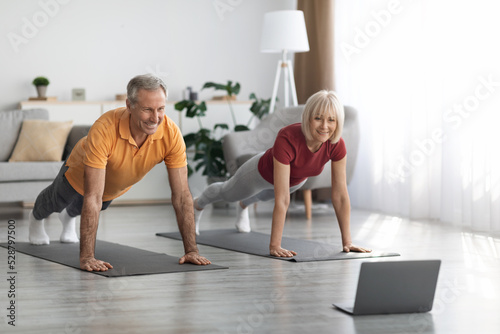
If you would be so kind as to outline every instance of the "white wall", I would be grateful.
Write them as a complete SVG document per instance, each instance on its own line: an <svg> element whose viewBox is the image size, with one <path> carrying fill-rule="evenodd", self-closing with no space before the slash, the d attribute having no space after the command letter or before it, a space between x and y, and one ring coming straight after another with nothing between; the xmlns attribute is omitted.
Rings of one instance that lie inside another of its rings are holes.
<svg viewBox="0 0 500 334"><path fill-rule="evenodd" d="M0 61L2 72L0 79L0 110L15 108L20 101L36 95L35 88L31 83L34 77L41 75L48 77L51 82L48 91L48 96L56 96L60 100L71 100L71 88L86 88L87 100L105 100L114 99L116 93L124 93L128 80L135 75L150 72L163 77L169 87L169 100L182 99L182 90L188 85L199 91L205 81L225 82L231 80L240 82L242 89L238 99L246 100L251 92L268 99L271 95L276 63L279 58L279 54L264 54L259 51L261 27L264 12L275 10L296 8L296 0L144 0L140 1L120 0L20 0L0 2ZM208 99L211 95L211 91L205 91L200 97Z"/></svg>

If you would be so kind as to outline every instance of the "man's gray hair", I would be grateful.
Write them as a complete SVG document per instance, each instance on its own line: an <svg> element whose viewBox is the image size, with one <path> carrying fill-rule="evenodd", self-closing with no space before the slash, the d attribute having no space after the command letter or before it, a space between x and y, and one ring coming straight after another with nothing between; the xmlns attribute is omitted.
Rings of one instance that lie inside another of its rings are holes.
<svg viewBox="0 0 500 334"><path fill-rule="evenodd" d="M132 105L135 105L137 102L137 94L140 89L142 89L150 91L154 91L160 88L162 88L165 94L166 99L168 95L167 87L163 80L156 76L152 74L145 74L136 76L130 80L127 86L127 98Z"/></svg>

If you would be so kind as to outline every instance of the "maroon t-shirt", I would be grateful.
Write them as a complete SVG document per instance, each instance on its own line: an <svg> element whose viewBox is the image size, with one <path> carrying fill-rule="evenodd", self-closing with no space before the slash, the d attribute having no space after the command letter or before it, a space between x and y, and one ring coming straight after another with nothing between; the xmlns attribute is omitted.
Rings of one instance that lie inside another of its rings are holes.
<svg viewBox="0 0 500 334"><path fill-rule="evenodd" d="M281 129L278 134L273 147L267 150L263 156L259 159L258 169L262 177L273 185L273 157L281 163L290 165L290 187L299 184L309 177L316 176L320 174L328 160L337 161L343 159L346 154L346 149L344 141L342 138L335 145L328 141L323 143L319 150L314 153L309 150L307 146L305 137L302 132L300 123L295 123Z"/></svg>

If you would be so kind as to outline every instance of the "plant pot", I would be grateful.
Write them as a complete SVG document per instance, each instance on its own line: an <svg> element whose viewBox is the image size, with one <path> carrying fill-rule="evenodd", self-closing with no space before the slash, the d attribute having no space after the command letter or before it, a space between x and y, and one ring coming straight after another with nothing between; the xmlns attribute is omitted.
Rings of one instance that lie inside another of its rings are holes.
<svg viewBox="0 0 500 334"><path fill-rule="evenodd" d="M37 92L39 98L45 98L46 96L46 94L47 86L36 86Z"/></svg>

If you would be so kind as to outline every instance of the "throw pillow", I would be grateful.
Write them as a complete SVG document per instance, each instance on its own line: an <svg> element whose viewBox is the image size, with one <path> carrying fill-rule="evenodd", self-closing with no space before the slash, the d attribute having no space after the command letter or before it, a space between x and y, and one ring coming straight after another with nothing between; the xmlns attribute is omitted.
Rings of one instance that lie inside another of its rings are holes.
<svg viewBox="0 0 500 334"><path fill-rule="evenodd" d="M0 111L0 132L1 136L0 155L0 162L6 162L11 155L18 138L22 125L23 120L28 119L35 119L48 120L48 111L43 109L31 109L29 110L20 110Z"/></svg>
<svg viewBox="0 0 500 334"><path fill-rule="evenodd" d="M63 152L67 138L72 127L72 121L60 122L54 122L42 120L24 120L22 126L20 135L10 158L8 162L25 161L61 161Z"/></svg>

